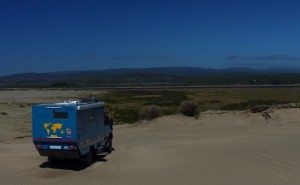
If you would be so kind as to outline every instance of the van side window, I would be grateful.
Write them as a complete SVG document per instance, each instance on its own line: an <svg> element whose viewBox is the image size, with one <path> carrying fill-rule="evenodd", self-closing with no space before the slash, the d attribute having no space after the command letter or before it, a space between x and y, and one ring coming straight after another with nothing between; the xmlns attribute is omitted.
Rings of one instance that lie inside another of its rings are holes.
<svg viewBox="0 0 300 185"><path fill-rule="evenodd" d="M53 118L66 119L68 119L68 112L53 112Z"/></svg>
<svg viewBox="0 0 300 185"><path fill-rule="evenodd" d="M92 121L95 120L95 113L92 113L88 115L88 121Z"/></svg>

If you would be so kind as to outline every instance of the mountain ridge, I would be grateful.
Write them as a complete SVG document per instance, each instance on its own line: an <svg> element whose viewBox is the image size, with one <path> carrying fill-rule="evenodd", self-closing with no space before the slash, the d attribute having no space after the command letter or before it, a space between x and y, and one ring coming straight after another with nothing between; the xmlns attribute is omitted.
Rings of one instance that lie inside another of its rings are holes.
<svg viewBox="0 0 300 185"><path fill-rule="evenodd" d="M265 84L274 83L285 83L283 84L300 82L300 68L270 68L266 69L242 68L234 67L236 68L215 69L209 68L185 67L158 67L156 68L127 68L115 69L93 70L69 71L62 71L42 73L26 73L14 74L0 77L0 87L11 86L54 86L58 85L65 86L94 86L101 85L99 86L108 85L106 86L115 85L144 85L163 84L192 85L197 84L204 85L211 84L215 85L226 84L244 84L251 83L251 80L256 81L264 76L268 77L269 83L265 80L260 82ZM284 76L285 82L282 81Z"/></svg>
<svg viewBox="0 0 300 185"><path fill-rule="evenodd" d="M183 71L177 75L183 74L183 72L197 71L198 72L205 72L224 73L233 72L238 73L236 72L255 73L263 73L267 74L274 73L300 73L300 68L293 68L289 67L285 68L281 68L277 67L260 69L247 67L242 67L220 68L209 68L191 67L187 67L181 66L183 67L162 67L140 68L124 68L112 69L90 70L78 70L64 71L42 72L34 72L20 73L1 76L0 77L1 78L5 77L14 76L36 74L64 74L85 73L97 73L101 72L105 74L105 75L110 74L120 74L132 72L145 72L143 71L152 72L157 72L159 73L163 71L175 72L181 71Z"/></svg>

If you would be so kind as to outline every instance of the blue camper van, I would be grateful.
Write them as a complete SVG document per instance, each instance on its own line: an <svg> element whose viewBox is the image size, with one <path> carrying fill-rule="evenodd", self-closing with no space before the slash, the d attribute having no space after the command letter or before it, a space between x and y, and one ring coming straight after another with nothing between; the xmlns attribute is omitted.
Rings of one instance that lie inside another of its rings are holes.
<svg viewBox="0 0 300 185"><path fill-rule="evenodd" d="M110 153L112 152L112 144L113 134L112 121L104 111L104 102L99 102L94 98L90 99L84 99L80 101L67 101L60 103L53 103L36 105L32 107L32 132L33 143L41 156L48 156L49 162L54 162L62 158L74 158L83 159L86 163L88 165L92 164L95 158L95 155L103 152Z"/></svg>

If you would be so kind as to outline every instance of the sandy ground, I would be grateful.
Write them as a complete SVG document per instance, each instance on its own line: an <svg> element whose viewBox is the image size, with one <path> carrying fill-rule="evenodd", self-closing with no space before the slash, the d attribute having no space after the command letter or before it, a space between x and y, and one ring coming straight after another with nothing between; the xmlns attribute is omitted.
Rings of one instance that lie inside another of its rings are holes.
<svg viewBox="0 0 300 185"><path fill-rule="evenodd" d="M151 185L155 184L172 185L194 184L225 185L241 184L246 185L300 185L300 125L300 108L291 108L289 109L273 109L268 111L270 119L260 113L253 114L247 111L233 111L229 112L215 111L209 111L201 114L199 119L189 118L178 115L164 117L148 122L142 122L132 125L116 126L114 130L115 136L113 153L103 157L99 156L97 161L91 166L86 168L82 163L72 160L64 161L56 165L50 165L44 157L40 157L34 147L30 137L18 139L8 139L13 137L8 136L0 142L0 184L115 184L129 185L140 184ZM14 103L8 103L10 114L21 107L9 106ZM23 114L11 118L23 120ZM11 120L0 119L2 125ZM16 135L13 130L9 130L9 135ZM29 98L28 102L32 104L33 100ZM12 95L11 102L16 101ZM1 102L5 102L5 98L2 97ZM1 106L7 107L3 103ZM29 114L30 110L25 113Z"/></svg>

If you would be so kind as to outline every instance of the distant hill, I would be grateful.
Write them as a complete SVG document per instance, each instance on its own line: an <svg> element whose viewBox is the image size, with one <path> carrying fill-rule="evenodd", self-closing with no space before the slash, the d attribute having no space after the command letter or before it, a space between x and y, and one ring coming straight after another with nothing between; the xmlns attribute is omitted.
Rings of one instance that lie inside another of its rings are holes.
<svg viewBox="0 0 300 185"><path fill-rule="evenodd" d="M48 73L29 73L9 75L0 77L0 87L85 87L108 86L136 86L167 85L210 85L255 84L295 84L300 83L300 68L277 68L263 69L241 68L213 69L188 67L164 67L162 68L133 68L113 69L101 70L79 71L54 72Z"/></svg>

